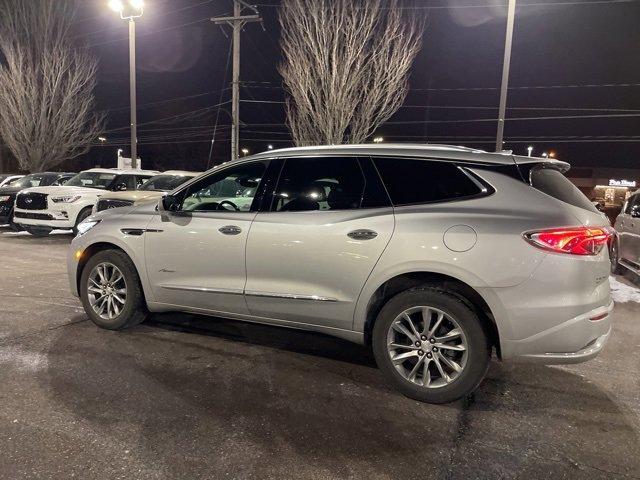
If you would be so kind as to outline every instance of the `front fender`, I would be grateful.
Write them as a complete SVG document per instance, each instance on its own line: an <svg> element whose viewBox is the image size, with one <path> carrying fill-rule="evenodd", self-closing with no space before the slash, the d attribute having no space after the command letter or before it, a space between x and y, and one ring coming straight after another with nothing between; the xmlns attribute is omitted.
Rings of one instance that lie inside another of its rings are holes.
<svg viewBox="0 0 640 480"><path fill-rule="evenodd" d="M120 216L116 225L112 225L108 222L104 222L98 225L84 235L77 237L72 241L67 260L68 272L71 290L74 295L79 296L78 283L79 267L88 261L88 256L94 247L100 250L113 246L125 252L133 262L139 276L145 297L150 302L154 301L153 293L148 278L144 253L145 244L144 235L134 236L125 234L121 231L128 228L135 228L144 229L148 223L148 221L141 227L139 221L134 223L129 221L126 216Z"/></svg>

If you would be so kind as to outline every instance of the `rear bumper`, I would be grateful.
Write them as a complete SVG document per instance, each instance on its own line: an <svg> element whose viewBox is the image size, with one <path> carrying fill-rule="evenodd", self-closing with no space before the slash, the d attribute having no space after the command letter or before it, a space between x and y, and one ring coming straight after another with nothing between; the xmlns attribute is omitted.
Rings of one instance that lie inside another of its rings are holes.
<svg viewBox="0 0 640 480"><path fill-rule="evenodd" d="M523 361L547 364L565 364L585 362L597 356L603 349L612 331L611 315L614 308L613 301L605 307L600 307L526 339L518 340L507 340L502 343L503 354L515 361ZM596 317L599 320L591 320ZM575 345L581 345L578 349Z"/></svg>

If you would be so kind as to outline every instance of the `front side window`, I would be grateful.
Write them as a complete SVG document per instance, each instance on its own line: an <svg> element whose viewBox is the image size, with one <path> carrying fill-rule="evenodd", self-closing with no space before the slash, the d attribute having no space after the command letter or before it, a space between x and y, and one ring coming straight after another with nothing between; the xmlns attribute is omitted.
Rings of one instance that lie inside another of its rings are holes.
<svg viewBox="0 0 640 480"><path fill-rule="evenodd" d="M74 177L65 184L65 186L72 186L101 189L106 191L112 184L117 175L115 173L97 172L82 172Z"/></svg>
<svg viewBox="0 0 640 480"><path fill-rule="evenodd" d="M181 209L186 212L207 211L235 211L246 212L251 211L258 188L266 170L267 162L255 162L225 169L221 172L215 173L190 186L185 193Z"/></svg>
<svg viewBox="0 0 640 480"><path fill-rule="evenodd" d="M637 218L640 217L640 194L637 194L630 197L628 201L627 211L624 213L627 213L633 217Z"/></svg>
<svg viewBox="0 0 640 480"><path fill-rule="evenodd" d="M359 159L352 157L342 158L309 158L287 159L284 164L275 192L271 210L278 212L346 210L387 206L388 200L382 188L378 188L374 181L368 181Z"/></svg>
<svg viewBox="0 0 640 480"><path fill-rule="evenodd" d="M11 185L20 188L28 188L42 186L46 186L51 185L52 180L56 178L50 175L35 174L31 174L24 177Z"/></svg>
<svg viewBox="0 0 640 480"><path fill-rule="evenodd" d="M482 189L453 163L419 159L389 158L375 158L374 162L390 195L392 201L395 206L440 202L461 199L474 196L482 193Z"/></svg>

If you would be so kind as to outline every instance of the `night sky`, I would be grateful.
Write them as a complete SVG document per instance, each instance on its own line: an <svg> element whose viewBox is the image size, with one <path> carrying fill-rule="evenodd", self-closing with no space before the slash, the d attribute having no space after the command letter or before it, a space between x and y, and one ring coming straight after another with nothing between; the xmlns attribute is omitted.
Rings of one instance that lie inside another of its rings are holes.
<svg viewBox="0 0 640 480"><path fill-rule="evenodd" d="M504 147L524 155L528 144L534 145L535 152L552 151L575 166L640 167L640 1L625 2L584 0L518 0L507 118L598 116L594 118L577 118L507 121ZM232 0L146 0L145 14L138 24L138 51L139 152L146 168L204 169L208 162L214 125L218 123L211 164L229 160L229 104L214 106L230 100L228 60L230 51L230 32L208 21L210 17L232 13ZM415 62L410 82L411 91L403 107L379 132L387 141L447 143L494 149L496 122L497 112L506 20L506 0L418 0L412 3L429 16L423 48ZM270 143L277 147L292 146L284 124L283 93L277 67L281 59L278 43L277 0L257 4L264 19L264 31L259 24L249 24L242 35L242 100L241 113L241 145L254 153L265 150ZM84 0L73 29L78 43L89 47L101 60L97 95L100 109L108 111L107 144L93 150L74 167L115 166L116 149L122 147L128 153L128 24L106 7L106 0ZM617 141L593 142L595 136Z"/></svg>

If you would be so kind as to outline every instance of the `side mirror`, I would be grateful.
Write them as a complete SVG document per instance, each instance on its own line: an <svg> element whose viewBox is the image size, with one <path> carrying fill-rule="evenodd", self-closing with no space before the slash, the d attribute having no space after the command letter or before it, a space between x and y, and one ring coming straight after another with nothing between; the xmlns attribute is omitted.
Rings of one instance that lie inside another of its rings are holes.
<svg viewBox="0 0 640 480"><path fill-rule="evenodd" d="M633 218L640 218L640 207L634 207L631 209L630 216Z"/></svg>
<svg viewBox="0 0 640 480"><path fill-rule="evenodd" d="M121 184L116 185L115 190L118 191L126 191L127 189L127 185L125 183L121 183Z"/></svg>
<svg viewBox="0 0 640 480"><path fill-rule="evenodd" d="M159 209L162 211L171 212L175 212L179 211L180 207L180 201L177 197L170 195L166 195L160 200L159 205Z"/></svg>

